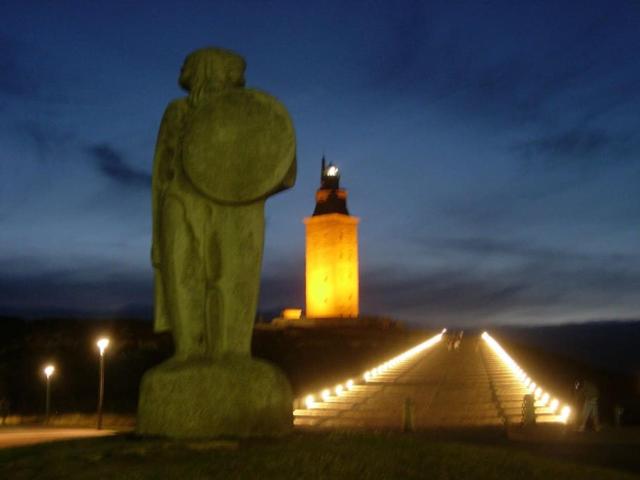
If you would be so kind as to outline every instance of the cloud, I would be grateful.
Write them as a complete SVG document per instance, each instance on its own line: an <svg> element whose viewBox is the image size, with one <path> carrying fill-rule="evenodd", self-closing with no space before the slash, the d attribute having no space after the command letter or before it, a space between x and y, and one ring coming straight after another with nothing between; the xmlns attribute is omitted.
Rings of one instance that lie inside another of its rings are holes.
<svg viewBox="0 0 640 480"><path fill-rule="evenodd" d="M640 282L640 274L611 269L566 269L555 266L528 266L503 272L474 272L471 264L468 270L461 269L436 272L411 273L398 269L386 269L366 272L361 283L361 303L365 311L372 313L385 312L400 318L423 324L448 323L472 325L498 321L516 324L533 320L539 324L568 315L574 318L587 312L602 314L601 308L608 308L611 316L640 309L634 296Z"/></svg>
<svg viewBox="0 0 640 480"><path fill-rule="evenodd" d="M617 163L624 159L633 161L638 160L634 154L640 152L633 135L613 134L601 129L588 129L574 128L516 144L513 149L519 153L528 161L541 159L545 166L574 166L578 164L584 168L602 166L608 166L613 163Z"/></svg>
<svg viewBox="0 0 640 480"><path fill-rule="evenodd" d="M67 146L73 142L76 136L73 133L59 130L51 124L45 125L41 122L32 120L21 122L14 124L14 130L31 144L35 151L37 159L42 163L55 159L64 159L65 155L55 155L62 148Z"/></svg>
<svg viewBox="0 0 640 480"><path fill-rule="evenodd" d="M539 247L520 241L507 241L478 238L440 238L423 242L424 254L444 259L444 267L417 269L415 265L394 264L363 268L360 275L361 311L366 314L386 314L421 325L449 324L474 325L496 322L518 324L526 320L538 323L578 318L582 315L609 317L637 315L639 307L637 292L640 288L640 258L636 255L591 255L553 248ZM150 313L153 297L151 272L130 272L110 265L94 263L91 267L46 269L46 265L26 259L11 259L0 263L0 313L44 314L48 313L96 315ZM260 309L266 311L304 304L304 275L302 269L283 268L262 274Z"/></svg>
<svg viewBox="0 0 640 480"><path fill-rule="evenodd" d="M283 268L276 272L270 272L266 271L262 274L261 281L259 306L261 310L278 309L289 307L303 307L305 300L305 289L304 268Z"/></svg>
<svg viewBox="0 0 640 480"><path fill-rule="evenodd" d="M548 323L580 318L587 319L601 314L603 318L637 314L640 304L636 295L640 285L640 255L608 254L593 255L578 251L537 245L519 240L496 240L488 237L442 238L415 240L423 250L415 252L415 261L410 265L400 262L363 267L360 277L361 311L365 314L385 314L417 324L428 325L444 324L473 325L495 323ZM304 304L304 277L292 268L267 273L262 279L261 306L263 310ZM439 266L427 267L419 266L424 255L442 260Z"/></svg>
<svg viewBox="0 0 640 480"><path fill-rule="evenodd" d="M137 312L150 314L153 297L152 280L149 272L131 272L114 269L111 265L96 265L91 268L48 269L40 262L30 259L0 261L5 267L0 274L0 314L48 316L56 314L65 315L125 315Z"/></svg>
<svg viewBox="0 0 640 480"><path fill-rule="evenodd" d="M0 314L36 316L47 315L134 315L150 317L153 303L153 286L152 273L148 267L141 271L133 266L119 266L112 262L108 263L91 258L86 258L76 262L78 267L67 267L53 266L50 260L28 256L20 257L0 258ZM298 268L290 268L280 263L277 272L266 272L262 275L259 307L263 311L278 311L286 306L304 306L304 271Z"/></svg>
<svg viewBox="0 0 640 480"><path fill-rule="evenodd" d="M363 307L376 311L391 312L419 312L427 319L437 316L451 318L464 318L471 314L480 318L495 312L524 303L529 285L525 282L513 282L495 279L474 278L473 274L455 270L435 272L410 272L397 267L366 271L362 276L362 287Z"/></svg>
<svg viewBox="0 0 640 480"><path fill-rule="evenodd" d="M565 262L569 259L585 261L592 257L573 251L568 251L556 248L540 247L534 245L529 241L505 240L486 237L471 237L435 238L420 238L419 243L423 249L430 251L437 250L441 252L446 251L458 254L469 255L480 258L485 258L489 256L496 256L504 258L517 258L547 262L560 259Z"/></svg>
<svg viewBox="0 0 640 480"><path fill-rule="evenodd" d="M33 67L29 67L29 62L24 60L31 56L24 44L10 37L0 33L0 94L8 96L23 97L30 96L36 94L40 86L40 82L37 75L33 72Z"/></svg>
<svg viewBox="0 0 640 480"><path fill-rule="evenodd" d="M387 94L407 96L430 109L439 108L467 116L472 115L501 126L511 127L536 122L553 123L574 117L594 119L621 107L637 105L640 74L631 46L640 46L635 29L628 13L621 10L614 13L599 7L582 9L577 15L566 7L530 4L525 7L498 2L464 2L452 9L443 5L412 2L409 6L390 13L387 27L378 35L379 47L363 65L363 83L381 97ZM535 19L555 17L552 22L540 22Z"/></svg>
<svg viewBox="0 0 640 480"><path fill-rule="evenodd" d="M415 241L420 247L414 265L392 265L366 269L361 274L362 305L368 312L386 312L418 322L432 323L436 319L462 324L487 323L497 320L518 323L524 315L543 322L561 315L575 316L593 311L599 314L609 311L612 317L618 312L637 312L640 307L636 293L640 286L640 256L627 254L607 254L593 255L571 249L551 248L517 240L497 240L486 237L455 238L428 238ZM440 259L439 266L417 267L422 256Z"/></svg>
<svg viewBox="0 0 640 480"><path fill-rule="evenodd" d="M548 265L550 269L556 267L562 269L578 267L582 270L586 267L596 270L607 271L611 268L624 269L635 266L640 269L640 255L624 253L603 253L595 254L582 252L577 248L567 249L537 245L529 239L525 240L511 239L507 240L481 236L472 236L468 237L442 237L416 238L415 242L419 245L423 252L440 255L465 255L477 261L491 257L498 257L512 261L518 261L533 264Z"/></svg>
<svg viewBox="0 0 640 480"><path fill-rule="evenodd" d="M95 160L98 168L101 173L108 178L121 185L129 187L138 187L151 188L151 176L149 173L133 168L125 163L123 155L108 144L104 143L90 146L86 149L87 153Z"/></svg>
<svg viewBox="0 0 640 480"><path fill-rule="evenodd" d="M490 51L483 48L482 42L477 43L453 26L449 29L440 28L437 21L430 18L416 6L411 10L390 29L381 52L370 61L366 82L376 91L391 91L420 98L429 107L445 105L468 114L490 115L494 120L523 122L537 117L542 107L541 98L563 88L575 75L555 75L551 78L541 78L541 72L529 62L519 58L516 54L507 50Z"/></svg>
<svg viewBox="0 0 640 480"><path fill-rule="evenodd" d="M410 88L415 86L411 84L411 73L421 69L422 58L421 54L426 40L425 36L428 32L424 8L418 1L406 2L403 9L390 12L387 18L390 24L382 50L373 52L366 67L370 69L372 84L378 86L388 85L393 86L400 83L409 83Z"/></svg>

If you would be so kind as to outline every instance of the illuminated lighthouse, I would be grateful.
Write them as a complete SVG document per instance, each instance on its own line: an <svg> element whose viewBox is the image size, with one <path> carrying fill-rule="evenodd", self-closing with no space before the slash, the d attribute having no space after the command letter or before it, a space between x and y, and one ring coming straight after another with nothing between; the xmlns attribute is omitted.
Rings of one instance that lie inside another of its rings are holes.
<svg viewBox="0 0 640 480"><path fill-rule="evenodd" d="M359 313L358 239L357 230L359 219L349 215L347 208L347 191L339 187L340 173L338 168L332 164L327 165L323 156L321 172L321 185L316 194L316 205L312 216L304 219L306 229L306 318L324 318L357 317Z"/></svg>

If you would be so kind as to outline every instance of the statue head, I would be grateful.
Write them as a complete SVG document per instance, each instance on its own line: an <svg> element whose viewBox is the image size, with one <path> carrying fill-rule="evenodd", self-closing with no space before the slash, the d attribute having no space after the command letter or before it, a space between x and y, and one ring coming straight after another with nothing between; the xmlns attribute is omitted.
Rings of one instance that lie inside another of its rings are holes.
<svg viewBox="0 0 640 480"><path fill-rule="evenodd" d="M179 85L193 96L198 97L205 92L236 87L243 87L245 83L244 74L246 63L242 57L229 50L212 47L195 50L187 56L182 67L179 79Z"/></svg>

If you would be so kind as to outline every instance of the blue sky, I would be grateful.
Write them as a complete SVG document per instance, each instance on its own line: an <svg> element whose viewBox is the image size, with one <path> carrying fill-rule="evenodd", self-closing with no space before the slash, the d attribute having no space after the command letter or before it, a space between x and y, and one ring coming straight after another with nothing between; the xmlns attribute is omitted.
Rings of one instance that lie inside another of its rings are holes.
<svg viewBox="0 0 640 480"><path fill-rule="evenodd" d="M210 44L236 50L247 59L247 84L271 92L289 108L297 131L299 176L295 188L269 200L261 309L304 304L304 217L312 213L321 153L340 166L351 213L360 217L361 307L365 313L386 314L423 325L492 323L537 324L596 319L640 317L640 61L640 5L633 1L593 2L320 2L312 7L303 2L33 2L6 5L0 29L0 312L21 314L73 312L85 314L118 314L148 311L152 298L150 264L150 175L155 138L162 113L169 100L182 95L176 80L186 53Z"/></svg>

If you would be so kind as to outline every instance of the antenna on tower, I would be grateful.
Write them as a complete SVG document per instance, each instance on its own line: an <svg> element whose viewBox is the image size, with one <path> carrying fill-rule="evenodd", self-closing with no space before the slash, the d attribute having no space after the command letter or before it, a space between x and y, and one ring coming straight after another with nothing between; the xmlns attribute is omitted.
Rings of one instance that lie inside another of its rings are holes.
<svg viewBox="0 0 640 480"><path fill-rule="evenodd" d="M321 180L324 176L326 167L326 163L324 149L323 152L321 164Z"/></svg>

